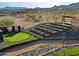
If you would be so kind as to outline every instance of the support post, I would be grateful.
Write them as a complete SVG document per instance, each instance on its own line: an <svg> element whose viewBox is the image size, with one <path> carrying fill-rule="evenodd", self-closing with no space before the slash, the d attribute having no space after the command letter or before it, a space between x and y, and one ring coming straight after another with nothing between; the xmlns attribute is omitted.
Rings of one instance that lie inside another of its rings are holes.
<svg viewBox="0 0 79 59"><path fill-rule="evenodd" d="M12 26L12 32L15 32L15 26Z"/></svg>
<svg viewBox="0 0 79 59"><path fill-rule="evenodd" d="M22 27L18 26L18 32L21 32L21 28Z"/></svg>
<svg viewBox="0 0 79 59"><path fill-rule="evenodd" d="M4 31L0 30L0 43L3 42L3 32Z"/></svg>

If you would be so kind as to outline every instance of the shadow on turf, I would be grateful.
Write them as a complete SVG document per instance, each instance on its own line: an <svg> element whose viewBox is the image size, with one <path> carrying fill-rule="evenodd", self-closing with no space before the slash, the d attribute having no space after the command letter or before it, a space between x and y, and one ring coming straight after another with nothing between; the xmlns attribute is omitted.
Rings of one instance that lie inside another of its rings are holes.
<svg viewBox="0 0 79 59"><path fill-rule="evenodd" d="M11 37L17 34L18 33L20 32L16 32L14 33L9 33L5 34L5 37Z"/></svg>

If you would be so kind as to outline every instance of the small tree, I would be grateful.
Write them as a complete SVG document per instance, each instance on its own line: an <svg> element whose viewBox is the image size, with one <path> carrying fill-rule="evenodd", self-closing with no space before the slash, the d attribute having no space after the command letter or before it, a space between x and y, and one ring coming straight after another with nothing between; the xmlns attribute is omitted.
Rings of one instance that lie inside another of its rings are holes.
<svg viewBox="0 0 79 59"><path fill-rule="evenodd" d="M39 16L39 21L43 20L42 19L42 16Z"/></svg>
<svg viewBox="0 0 79 59"><path fill-rule="evenodd" d="M29 15L27 15L27 20L30 20L31 18L31 16Z"/></svg>
<svg viewBox="0 0 79 59"><path fill-rule="evenodd" d="M14 21L9 19L4 19L0 21L0 26L4 26L9 27L13 25L14 23Z"/></svg>
<svg viewBox="0 0 79 59"><path fill-rule="evenodd" d="M17 15L17 12L15 11L12 12L13 15Z"/></svg>
<svg viewBox="0 0 79 59"><path fill-rule="evenodd" d="M57 22L57 17L56 10L53 10L53 16L52 16L55 21L56 24Z"/></svg>
<svg viewBox="0 0 79 59"><path fill-rule="evenodd" d="M32 20L35 21L36 20L35 16L36 17L34 14L32 17L31 15Z"/></svg>

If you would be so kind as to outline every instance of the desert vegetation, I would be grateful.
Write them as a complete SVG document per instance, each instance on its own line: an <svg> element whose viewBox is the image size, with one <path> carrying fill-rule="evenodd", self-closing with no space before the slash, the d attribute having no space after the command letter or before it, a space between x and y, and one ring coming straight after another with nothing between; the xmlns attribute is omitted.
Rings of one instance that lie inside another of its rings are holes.
<svg viewBox="0 0 79 59"><path fill-rule="evenodd" d="M4 19L0 20L0 26L10 27L11 26L14 24L14 21L9 19Z"/></svg>
<svg viewBox="0 0 79 59"><path fill-rule="evenodd" d="M37 10L31 11L27 11L27 13L26 13L19 15L23 17L27 20L37 21L35 20L37 20L41 22L42 21L51 22L51 21L55 22L60 20L62 16L72 16L78 18L79 18L79 10L59 10L50 9L46 10L39 10L35 11Z"/></svg>
<svg viewBox="0 0 79 59"><path fill-rule="evenodd" d="M21 12L18 13L17 10L15 15L13 15L15 11L7 15L8 14L0 13L1 14L3 14L4 16L1 15L0 18L0 20L5 19L6 19L6 18L11 20L10 23L11 23L12 20L12 24L13 23L16 23L13 25L19 25L26 28L32 27L38 24L43 23L51 22L54 23L58 22L62 22L62 16L71 16L77 18L79 18L79 10L56 10L51 8L51 10L49 7L48 9L44 9L40 10L41 9L37 10L39 9L28 10ZM4 21L0 21L1 23L5 21L3 20ZM9 22L10 21L8 21L8 22ZM28 26L28 24L29 24L29 25ZM7 20L6 20L6 21L7 21ZM13 21L14 21L14 22L13 22Z"/></svg>
<svg viewBox="0 0 79 59"><path fill-rule="evenodd" d="M63 10L57 10L57 9L53 9L53 8L39 8L39 9L27 9L23 11L19 11L19 12L18 11L13 11L8 13L2 13L2 12L0 12L1 16L0 16L0 20L3 20L3 19L9 19L12 20L10 22L12 21L14 23L13 25L17 25L18 26L18 25L24 28L28 29L28 28L32 27L38 24L41 24L41 23L48 23L49 22L49 23L59 23L62 22L62 16L71 16L74 17L78 19L79 18L79 10L78 9L75 9L75 10L74 9L66 10L66 9L65 10L63 9ZM0 21L2 23L2 21ZM4 15L2 16L2 15ZM30 24L28 25L28 24ZM6 21L7 21L7 20ZM9 22L9 21L8 21ZM9 23L8 24L9 24ZM11 25L12 25L12 24ZM78 24L77 25L78 25Z"/></svg>

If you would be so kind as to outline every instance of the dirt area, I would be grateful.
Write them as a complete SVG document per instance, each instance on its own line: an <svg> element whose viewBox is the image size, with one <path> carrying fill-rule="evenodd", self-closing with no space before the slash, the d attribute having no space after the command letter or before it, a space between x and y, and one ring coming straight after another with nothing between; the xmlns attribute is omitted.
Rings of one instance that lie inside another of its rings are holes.
<svg viewBox="0 0 79 59"><path fill-rule="evenodd" d="M15 21L15 24L14 25L18 26L18 25L26 29L27 29L34 26L38 24L50 22L55 23L55 20L51 19L53 20L47 20L49 21L45 20L38 22L34 23L33 21L25 21L24 22L25 18L23 18L15 16L0 16L0 20L5 19L10 19ZM58 20L56 21L59 22L62 20L60 19Z"/></svg>
<svg viewBox="0 0 79 59"><path fill-rule="evenodd" d="M22 48L20 45L20 47L7 50L7 51L6 55L11 56L13 56L21 54L25 52L27 52L32 50L39 49L43 48L50 47L63 46L63 43L59 42L50 41L46 41L42 40L44 41L39 41L35 43L31 43L27 45L22 46ZM20 48L22 49L17 49Z"/></svg>
<svg viewBox="0 0 79 59"><path fill-rule="evenodd" d="M38 50L44 48L52 47L56 47L63 46L65 44L66 45L71 44L75 44L79 43L79 40L65 40L63 44L63 40L42 40L28 44L24 44L26 45L19 46L15 48L10 49L6 51L6 56L14 56L22 54L26 52L28 52L32 50Z"/></svg>
<svg viewBox="0 0 79 59"><path fill-rule="evenodd" d="M49 20L51 19L45 20L43 20L39 22L36 22L36 23L32 21L25 21L25 18L23 18L16 16L0 16L0 20L8 18L6 19L10 19L15 21L15 24L14 25L23 27L23 28L27 29L32 27L38 24L52 22L50 23L55 23L55 22L59 23L62 22L62 18L60 19L55 20L53 19ZM72 23L74 24L72 25L79 26L79 21L78 23L79 19L75 19Z"/></svg>

